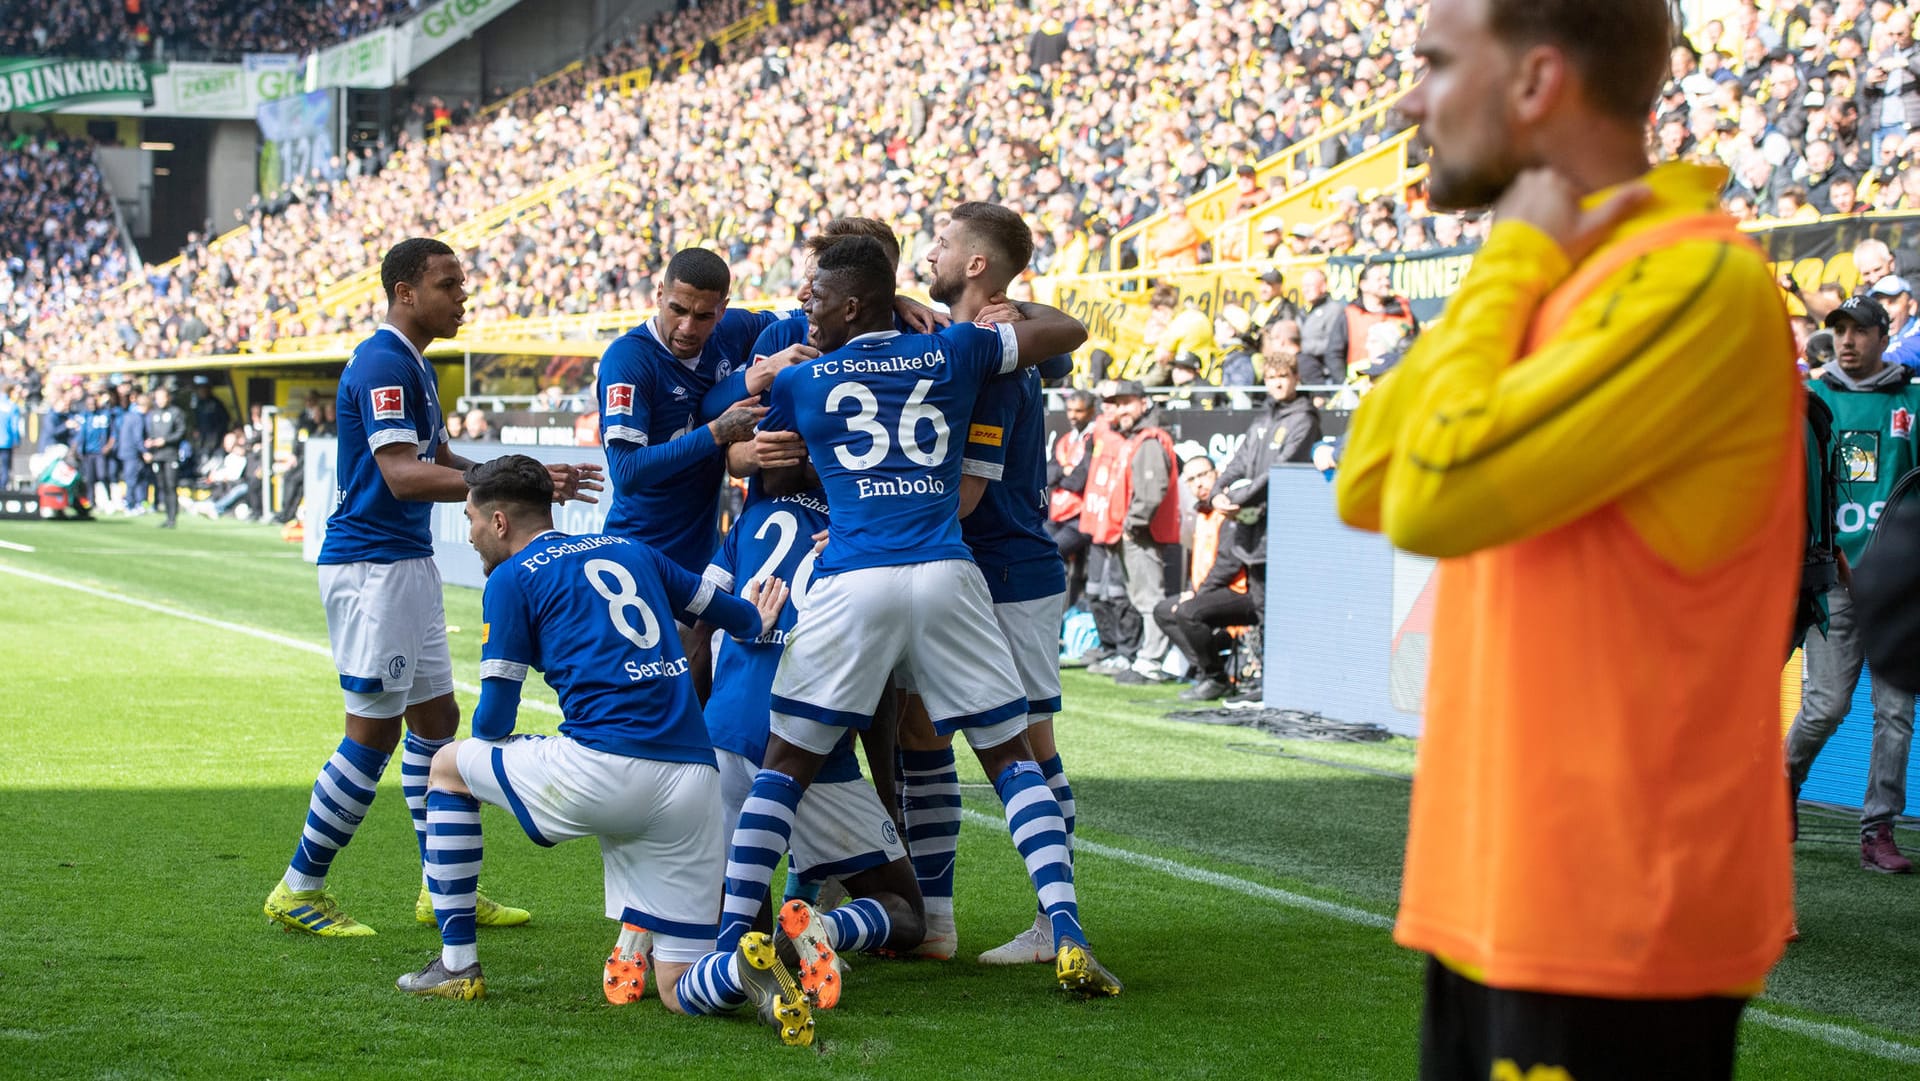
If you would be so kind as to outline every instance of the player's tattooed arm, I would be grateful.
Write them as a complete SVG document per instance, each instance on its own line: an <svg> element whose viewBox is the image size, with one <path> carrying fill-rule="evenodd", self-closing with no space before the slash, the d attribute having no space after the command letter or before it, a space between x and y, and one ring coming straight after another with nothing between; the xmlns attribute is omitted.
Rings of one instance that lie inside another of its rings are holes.
<svg viewBox="0 0 1920 1081"><path fill-rule="evenodd" d="M710 423L708 427L716 444L724 446L753 438L755 427L760 419L767 411L765 407L759 405L756 397L739 401Z"/></svg>

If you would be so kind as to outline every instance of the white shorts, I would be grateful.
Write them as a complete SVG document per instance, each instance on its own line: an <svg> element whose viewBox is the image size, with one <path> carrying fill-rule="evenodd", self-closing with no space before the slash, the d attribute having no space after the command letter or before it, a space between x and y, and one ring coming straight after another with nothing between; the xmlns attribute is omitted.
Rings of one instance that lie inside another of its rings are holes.
<svg viewBox="0 0 1920 1081"><path fill-rule="evenodd" d="M773 684L771 731L798 746L825 754L838 739L836 728L864 729L897 668L922 698L937 731L943 735L966 729L974 746L992 746L1024 731L1027 701L980 572L970 559L851 570L812 581L805 606L789 635ZM831 734L825 748L813 745Z"/></svg>
<svg viewBox="0 0 1920 1081"><path fill-rule="evenodd" d="M545 847L588 835L598 837L603 858L606 917L652 930L658 959L689 964L714 949L725 877L725 841L718 773L706 764L655 761L600 752L563 736L519 735L500 741L464 740L457 744L457 766L476 799L511 810L531 840Z"/></svg>
<svg viewBox="0 0 1920 1081"><path fill-rule="evenodd" d="M334 660L349 714L381 719L401 716L406 707L453 693L453 674L447 639L441 577L433 559L421 558L388 564L365 562L319 566L319 582Z"/></svg>
<svg viewBox="0 0 1920 1081"><path fill-rule="evenodd" d="M993 604L994 616L1008 644L1020 682L1028 700L1029 723L1048 721L1061 707L1061 684L1059 671L1060 629L1065 610L1066 593L1061 593L1035 600Z"/></svg>
<svg viewBox="0 0 1920 1081"><path fill-rule="evenodd" d="M870 783L862 780L811 784L803 794L796 813L790 851L792 868L802 877L813 881L849 876L902 859L907 855L897 830ZM736 824L761 765L733 752L716 749L721 777L721 794L726 822Z"/></svg>

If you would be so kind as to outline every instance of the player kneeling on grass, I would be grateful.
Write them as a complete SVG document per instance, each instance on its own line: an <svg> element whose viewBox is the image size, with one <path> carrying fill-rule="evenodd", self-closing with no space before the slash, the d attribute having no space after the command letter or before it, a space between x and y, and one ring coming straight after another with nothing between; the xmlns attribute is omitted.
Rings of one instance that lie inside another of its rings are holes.
<svg viewBox="0 0 1920 1081"><path fill-rule="evenodd" d="M524 456L507 456L468 471L470 538L488 573L483 599L482 689L471 738L444 747L434 756L429 774L427 861L429 887L444 949L426 968L398 979L401 990L461 1000L484 996L484 980L475 947L475 891L482 860L479 802L509 808L533 842L546 846L589 835L598 838L604 859L607 916L646 932L664 1003L675 1012L702 1014L753 1002L789 1045L811 1043L812 1021L804 995L777 961L767 936L750 936L727 954L713 954L724 871L719 775L673 620L704 617L737 637L757 637L774 624L787 599L786 585L774 578L752 592L753 602L727 595L643 544L616 536L562 534L551 525L551 480L544 465ZM541 671L557 693L565 717L558 737L512 736L522 684L531 668ZM679 977L698 963L698 992L685 993ZM649 950L637 958L640 979Z"/></svg>

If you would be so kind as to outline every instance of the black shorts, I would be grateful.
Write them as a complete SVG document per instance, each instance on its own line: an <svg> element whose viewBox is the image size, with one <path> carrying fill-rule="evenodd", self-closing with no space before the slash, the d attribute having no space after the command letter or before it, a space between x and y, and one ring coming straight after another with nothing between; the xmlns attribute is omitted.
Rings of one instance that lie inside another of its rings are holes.
<svg viewBox="0 0 1920 1081"><path fill-rule="evenodd" d="M1421 1081L1516 1081L1544 1076L1566 1081L1719 1081L1733 1078L1737 1026L1747 1000L1721 996L1676 1000L1626 1000L1495 989L1472 981L1430 958L1426 978L1426 1000L1421 1021Z"/></svg>

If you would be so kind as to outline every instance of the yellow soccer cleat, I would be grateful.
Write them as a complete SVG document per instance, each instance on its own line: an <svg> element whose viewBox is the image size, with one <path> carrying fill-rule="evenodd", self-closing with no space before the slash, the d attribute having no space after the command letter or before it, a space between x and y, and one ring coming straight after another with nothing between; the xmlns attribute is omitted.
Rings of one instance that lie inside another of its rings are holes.
<svg viewBox="0 0 1920 1081"><path fill-rule="evenodd" d="M778 960L775 949L768 935L760 932L752 932L742 936L736 949L741 986L755 1006L762 1021L772 1026L783 1043L789 1046L810 1046L814 1040L814 1023L806 995Z"/></svg>
<svg viewBox="0 0 1920 1081"><path fill-rule="evenodd" d="M644 996L652 941L650 932L631 924L623 923L615 948L605 963L603 992L608 1001L615 1005L624 1005L639 1001Z"/></svg>
<svg viewBox="0 0 1920 1081"><path fill-rule="evenodd" d="M428 965L418 972L403 975L395 982L398 989L409 994L439 997L459 1001L473 1001L485 998L485 983L481 967L478 962L456 972L447 970L440 956L436 955Z"/></svg>
<svg viewBox="0 0 1920 1081"><path fill-rule="evenodd" d="M475 923L477 927L503 927L525 925L531 920L530 911L499 904L482 893L476 893ZM429 891L423 883L416 901L415 916L418 923L432 926L436 921Z"/></svg>
<svg viewBox="0 0 1920 1081"><path fill-rule="evenodd" d="M305 891L292 891L283 880L277 884L266 901L263 910L266 916L289 931L298 931L326 937L361 937L374 935L376 931L344 914L332 894L324 889Z"/></svg>
<svg viewBox="0 0 1920 1081"><path fill-rule="evenodd" d="M1070 939L1062 940L1056 959L1056 974L1058 982L1063 989L1087 996L1118 996L1124 985L1096 959L1088 946Z"/></svg>

